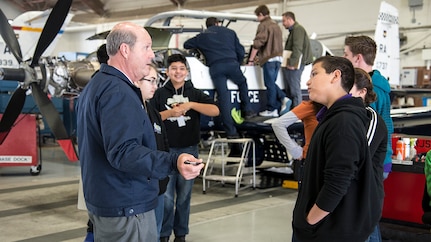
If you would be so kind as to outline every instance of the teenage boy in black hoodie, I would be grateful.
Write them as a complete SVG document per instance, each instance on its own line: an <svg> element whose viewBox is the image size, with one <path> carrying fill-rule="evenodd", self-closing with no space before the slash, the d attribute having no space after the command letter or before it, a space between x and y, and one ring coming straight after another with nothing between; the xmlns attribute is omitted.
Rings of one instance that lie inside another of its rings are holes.
<svg viewBox="0 0 431 242"><path fill-rule="evenodd" d="M293 214L293 241L336 241L362 242L366 240L378 222L381 214L381 196L377 182L375 178L366 133L370 121L361 98L354 98L349 93L354 83L355 74L354 69L349 60L341 57L326 56L319 58L313 62L311 77L307 84L310 99L324 105L317 115L319 124L315 130L310 143L305 163L303 182L295 206Z"/></svg>

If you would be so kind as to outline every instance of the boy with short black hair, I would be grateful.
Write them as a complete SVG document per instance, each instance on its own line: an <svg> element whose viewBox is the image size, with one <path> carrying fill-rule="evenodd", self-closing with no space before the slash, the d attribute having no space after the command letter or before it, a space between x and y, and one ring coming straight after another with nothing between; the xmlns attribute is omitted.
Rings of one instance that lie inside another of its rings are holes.
<svg viewBox="0 0 431 242"><path fill-rule="evenodd" d="M151 103L160 113L165 125L168 137L170 152L180 153L184 152L198 156L198 145L200 141L200 115L215 116L219 115L219 110L212 99L200 90L195 88L191 81L185 81L188 75L187 62L185 57L180 54L173 54L166 59L168 64L167 73L170 81L156 91ZM165 195L165 206L164 217L160 238L161 241L168 241L173 229L175 236L175 242L181 242L185 241L185 237L189 232L188 224L189 224L190 203L192 188L194 180L185 180L178 172L174 171L169 176L170 180Z"/></svg>
<svg viewBox="0 0 431 242"><path fill-rule="evenodd" d="M381 214L381 200L382 195L378 189L378 185L374 175L373 166L367 140L366 131L370 120L361 98L354 98L349 93L354 83L355 74L352 64L346 58L331 56L325 56L317 59L313 62L311 77L307 83L310 99L321 104L325 105L316 116L319 122L311 140L306 158L302 185L299 191L293 214L293 241L361 241L365 241L371 233L378 222Z"/></svg>

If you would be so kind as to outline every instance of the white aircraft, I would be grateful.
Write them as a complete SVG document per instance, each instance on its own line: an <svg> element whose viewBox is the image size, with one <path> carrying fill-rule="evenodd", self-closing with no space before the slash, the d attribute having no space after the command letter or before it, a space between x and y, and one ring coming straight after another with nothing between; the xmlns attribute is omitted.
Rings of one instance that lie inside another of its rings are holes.
<svg viewBox="0 0 431 242"><path fill-rule="evenodd" d="M375 68L381 71L383 75L387 76L389 80L396 82L399 68L398 13L396 9L383 1L381 7L378 17L375 38L378 48ZM161 27L166 30L175 29L174 33L195 32L200 32L204 29L201 27L195 29L187 28L181 24L186 23L193 22L188 19L198 19L198 27L202 24L207 17L215 17L223 21L224 26L232 24L239 25L238 29L245 29L253 34L257 26L257 20L255 15L201 11L182 10L160 13L149 19L144 26L149 27L155 27L158 22L162 24L156 27ZM394 126L398 132L414 132L415 128L430 124L431 110L430 106L421 108L405 108L391 111L394 122ZM240 67L247 79L250 100L255 111L260 111L264 109L266 102L265 88L261 69L259 66L250 66L244 65ZM204 90L211 96L215 96L215 89L209 74L209 68L204 64L204 60L198 56L186 56L190 70L190 78L196 88ZM248 136L257 137L267 136L273 132L270 125L263 123L266 118L262 117L258 117L249 122L245 122L237 127ZM314 59L326 55L332 55L331 51L322 43L314 39L310 39L311 43ZM168 55L176 52L187 53L184 50L167 48L156 51L156 60L160 67L164 67L164 60ZM238 87L229 80L227 85L231 95L231 102L238 106L239 98ZM311 69L311 65L307 65L304 69L301 80L301 86L306 95L306 83L309 79ZM216 124L214 128L213 119L209 118L201 123L203 130L220 129L222 128ZM276 83L283 91L284 85L281 73L279 73ZM255 23L256 26L248 27L244 27L238 22L242 22ZM299 136L301 136L301 125L292 128L292 131L298 130ZM181 37L175 36L176 42L181 45ZM281 17L271 16L276 21L281 22ZM157 35L152 35L153 39L157 39ZM238 35L241 42L241 37L239 33ZM175 20L179 18L179 22ZM181 27L177 27L179 23Z"/></svg>
<svg viewBox="0 0 431 242"><path fill-rule="evenodd" d="M177 10L158 14L149 19L145 24L146 28L158 26L158 27L176 34L194 32L198 33L204 30L200 27L207 17L215 17L223 21L224 26L235 25L236 29L243 29L254 34L257 26L257 20L255 15L203 11L183 10ZM376 29L374 38L378 47L375 64L374 68L379 70L385 76L389 79L391 84L395 85L399 85L399 35L398 10L386 2L382 2L378 16ZM264 109L266 102L265 88L261 69L259 66L250 66L244 65L240 67L247 79L249 90L249 96L254 109L259 112ZM194 56L187 56L187 60L190 68L190 78L195 87L207 91L210 95L214 95L215 90L209 74L209 69L201 58ZM423 117L427 117L431 111L431 107L423 107L414 109L404 108L400 110L393 110L394 126L397 128L403 128L425 124L429 123L429 119ZM310 40L314 59L326 55L332 55L332 52L321 42L314 39ZM164 60L169 54L177 52L186 53L184 50L158 46L156 53L156 62L158 62L160 67L164 67ZM231 102L237 104L239 100L239 95L237 86L228 80L228 88L231 94ZM305 95L306 93L306 83L309 78L311 70L311 64L305 67L301 79L301 86ZM284 85L281 73L279 73L276 83L283 91ZM193 19L199 19L195 23L199 28L189 28L184 26L183 23L193 23ZM158 40L157 31L151 36L158 42L169 43L169 40ZM281 22L281 17L277 16L270 17L278 22ZM245 27L245 23L252 23L251 26ZM176 36L175 41L181 40L181 37ZM238 35L242 43L247 42L241 39L240 33ZM401 90L393 90L394 94ZM163 38L171 38L170 35ZM258 123L263 120L257 119Z"/></svg>
<svg viewBox="0 0 431 242"><path fill-rule="evenodd" d="M251 39L253 38L258 24L257 17L251 14L226 13L220 12L185 10L177 10L158 14L152 17L145 23L145 27L158 27L167 30L176 30L172 33L187 35L185 33L195 32L196 35L204 30L201 26L207 17L215 17L220 20L222 20L222 24L227 27L234 25L235 29L245 29L248 34L252 33ZM196 88L207 91L209 95L214 95L215 89L209 73L209 68L204 63L204 59L188 54L182 48L181 37L176 36L175 38L180 40L181 49L175 49L165 48L156 52L156 56L155 60L159 63L159 67L163 66L163 61L168 55L177 51L187 55L187 59L190 70L190 78ZM254 66L242 65L241 68L247 80L249 91L249 95L253 108L257 111L262 111L266 103L266 90L263 80L263 74L260 66ZM310 39L314 59L326 55L332 55L331 51L322 43L314 39ZM228 82L228 88L231 94L231 102L237 104L240 102L238 88L230 79ZM306 91L306 82L309 78L311 70L311 64L305 66L301 80L301 86ZM283 91L284 87L281 70L276 81L277 84ZM176 26L183 23L194 23L199 27L191 28L182 24L180 28ZM252 39L247 40L241 39L241 33L237 33L242 43L251 43ZM271 18L279 23L282 21L281 16L272 16ZM156 34L151 36L158 42ZM171 36L166 37L171 39ZM165 43L170 41L164 41Z"/></svg>
<svg viewBox="0 0 431 242"><path fill-rule="evenodd" d="M157 23L162 22L162 27L167 30L172 29L171 25L178 24L175 20L180 19L181 23L190 22L190 19L199 19L199 24L204 23L205 19L209 17L215 17L223 22L226 27L232 24L244 29L254 34L258 23L256 16L251 14L226 13L220 12L201 11L189 10L177 10L158 14L152 17L145 23L145 27L154 27ZM187 57L190 68L191 80L196 88L210 90L215 90L209 74L209 69L202 61L192 56ZM262 91L266 89L263 82L263 75L259 66L254 66L242 65L243 74L246 76L251 98L256 102L256 90ZM314 59L326 55L332 55L332 53L324 44L317 40L310 39ZM301 80L302 89L306 89L306 82L309 78L311 70L311 65L307 65L304 69ZM182 26L181 28L175 27L175 33L196 32L202 32L204 28L189 28ZM280 72L276 82L281 89L284 89L284 83ZM228 81L228 89L236 93L237 87L233 82ZM279 23L283 20L280 16L271 16L272 19ZM239 36L241 42L246 42L246 40L241 40L241 36ZM153 39L158 36L152 36ZM248 40L250 43L252 40ZM231 97L236 96L236 94Z"/></svg>

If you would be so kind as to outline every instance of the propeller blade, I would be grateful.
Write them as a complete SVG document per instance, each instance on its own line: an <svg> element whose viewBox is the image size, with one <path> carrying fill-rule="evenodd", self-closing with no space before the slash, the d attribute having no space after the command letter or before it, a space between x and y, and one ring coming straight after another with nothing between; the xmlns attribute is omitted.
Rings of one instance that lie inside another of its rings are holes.
<svg viewBox="0 0 431 242"><path fill-rule="evenodd" d="M21 112L24 105L25 100L26 96L26 90L22 89L23 88L18 87L15 91L11 97L7 106L0 122L0 144L2 144L6 138L15 122Z"/></svg>
<svg viewBox="0 0 431 242"><path fill-rule="evenodd" d="M42 90L38 84L32 82L31 86L34 99L41 113L45 119L56 139L66 139L69 137L65 128L62 120L58 111L55 107L51 101L47 96Z"/></svg>
<svg viewBox="0 0 431 242"><path fill-rule="evenodd" d="M64 22L71 6L72 0L58 0L56 4L53 8L46 22L39 39L33 56L32 62L30 66L34 66L39 63L39 59L43 53L55 38Z"/></svg>
<svg viewBox="0 0 431 242"><path fill-rule="evenodd" d="M13 54L20 64L22 61L22 54L19 43L16 37L15 33L9 23L8 20L1 9L0 10L0 29L1 35L6 44L10 49Z"/></svg>
<svg viewBox="0 0 431 242"><path fill-rule="evenodd" d="M69 161L73 161L71 162L77 161L79 160L76 149L76 143L73 139L69 138L70 139L58 140L57 141L63 150L67 157Z"/></svg>
<svg viewBox="0 0 431 242"><path fill-rule="evenodd" d="M51 101L47 96L42 90L38 84L32 82L31 86L34 99L41 113L51 130L54 136L64 151L70 161L77 161L78 159L73 140L69 136L65 128L62 120L59 113Z"/></svg>

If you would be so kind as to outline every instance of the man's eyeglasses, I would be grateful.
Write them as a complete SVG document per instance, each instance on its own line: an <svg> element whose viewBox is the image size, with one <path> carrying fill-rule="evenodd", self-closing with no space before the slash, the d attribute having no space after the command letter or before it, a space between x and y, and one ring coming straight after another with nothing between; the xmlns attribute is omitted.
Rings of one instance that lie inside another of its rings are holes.
<svg viewBox="0 0 431 242"><path fill-rule="evenodd" d="M141 81L144 80L149 82L153 85L157 85L158 87L159 83L159 80L157 79L152 79L142 78Z"/></svg>

